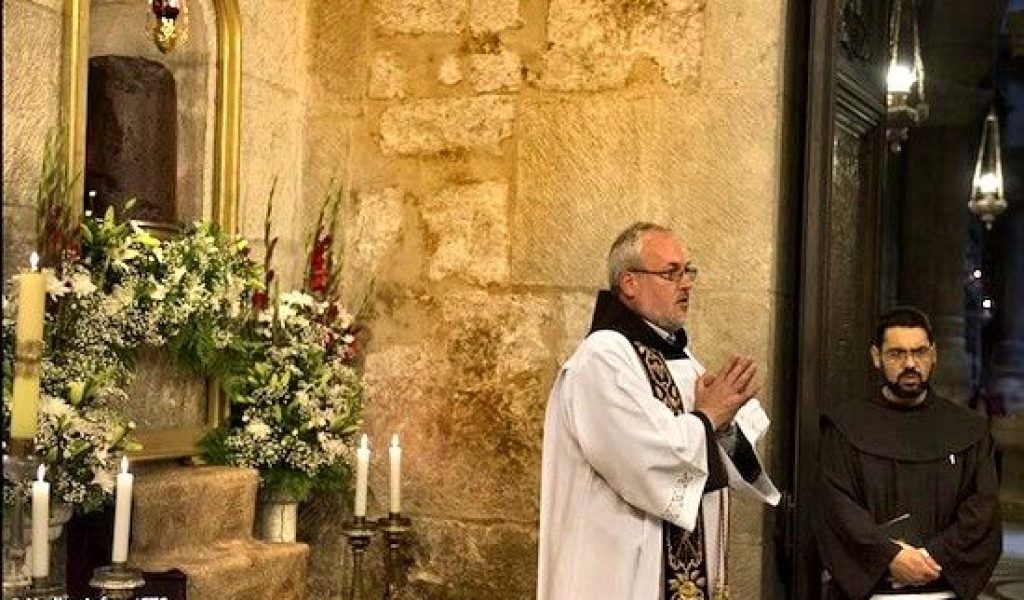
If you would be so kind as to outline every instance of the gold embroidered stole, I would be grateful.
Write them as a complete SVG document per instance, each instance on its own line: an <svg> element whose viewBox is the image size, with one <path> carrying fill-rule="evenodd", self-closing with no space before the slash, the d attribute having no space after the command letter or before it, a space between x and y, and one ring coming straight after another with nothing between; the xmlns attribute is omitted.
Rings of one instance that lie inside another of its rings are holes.
<svg viewBox="0 0 1024 600"><path fill-rule="evenodd" d="M698 510L695 529L689 532L667 521L663 521L663 547L665 599L670 600L708 599L710 595L705 550L705 537L702 510ZM631 341L644 367L655 397L662 402L676 415L686 412L685 405L661 352L636 341Z"/></svg>

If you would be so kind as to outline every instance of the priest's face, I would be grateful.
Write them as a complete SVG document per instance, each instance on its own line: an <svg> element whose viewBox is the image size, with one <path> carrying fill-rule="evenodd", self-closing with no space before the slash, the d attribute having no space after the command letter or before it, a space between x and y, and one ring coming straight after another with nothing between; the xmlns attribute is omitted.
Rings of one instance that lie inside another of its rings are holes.
<svg viewBox="0 0 1024 600"><path fill-rule="evenodd" d="M881 347L872 346L871 353L875 367L879 369L884 381L885 388L892 399L910 401L920 398L927 389L929 378L936 361L936 353L934 345L930 342L926 331L918 327L890 327L885 332Z"/></svg>
<svg viewBox="0 0 1024 600"><path fill-rule="evenodd" d="M641 252L641 267L627 271L623 277L620 288L627 304L647 320L670 332L674 332L683 327L688 311L695 269L688 259L688 254L673 234L669 232L649 232L644 236Z"/></svg>

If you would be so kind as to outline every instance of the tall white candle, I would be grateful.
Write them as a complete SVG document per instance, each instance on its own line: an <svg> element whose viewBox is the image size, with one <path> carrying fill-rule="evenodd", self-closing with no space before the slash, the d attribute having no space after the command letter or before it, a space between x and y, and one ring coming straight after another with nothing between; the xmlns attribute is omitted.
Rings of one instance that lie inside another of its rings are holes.
<svg viewBox="0 0 1024 600"><path fill-rule="evenodd" d="M401 464L402 450L399 444L399 439L397 434L393 434L389 448L390 470L390 512L396 514L401 513Z"/></svg>
<svg viewBox="0 0 1024 600"><path fill-rule="evenodd" d="M32 500L31 504L32 516L31 542L32 548L32 578L44 578L48 576L49 570L49 518L50 484L44 479L45 473L45 465L40 465L38 469L38 479L32 483Z"/></svg>
<svg viewBox="0 0 1024 600"><path fill-rule="evenodd" d="M113 544L112 553L112 563L127 563L129 540L129 534L131 519L133 484L134 475L128 472L128 457L122 457L121 471L117 478Z"/></svg>
<svg viewBox="0 0 1024 600"><path fill-rule="evenodd" d="M365 517L366 513L369 459L370 461L370 451L368 445L368 437L364 433L361 438L360 445L356 452L357 458L356 483L355 496L354 517Z"/></svg>

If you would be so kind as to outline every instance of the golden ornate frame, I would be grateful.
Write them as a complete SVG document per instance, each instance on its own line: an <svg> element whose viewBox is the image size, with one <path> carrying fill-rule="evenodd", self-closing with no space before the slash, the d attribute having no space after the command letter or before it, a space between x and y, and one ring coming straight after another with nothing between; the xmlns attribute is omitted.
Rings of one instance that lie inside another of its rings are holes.
<svg viewBox="0 0 1024 600"><path fill-rule="evenodd" d="M239 183L239 149L241 97L241 23L238 0L211 0L215 11L217 38L217 65L214 146L213 150L214 172L211 218L227 233L237 232L237 210ZM90 0L64 0L64 48L62 82L62 111L67 129L68 142L66 159L70 175L84 173L86 118ZM204 434L224 421L227 414L227 405L218 386L210 384L208 388L207 424L200 426L172 428L137 432L144 449L135 458L149 460L189 457L199 453L197 442ZM84 177L76 177L72 197L82 198L84 190Z"/></svg>

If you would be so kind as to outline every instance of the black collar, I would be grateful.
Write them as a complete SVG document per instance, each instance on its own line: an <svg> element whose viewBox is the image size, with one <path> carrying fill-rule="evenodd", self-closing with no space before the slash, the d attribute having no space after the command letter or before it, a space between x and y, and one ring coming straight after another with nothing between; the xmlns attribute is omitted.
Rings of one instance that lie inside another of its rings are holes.
<svg viewBox="0 0 1024 600"><path fill-rule="evenodd" d="M657 332L639 315L623 303L609 290L601 290L598 294L591 326L590 333L602 330L610 330L618 332L631 341L637 341L662 353L666 360L685 359L690 358L686 352L687 338L684 328L676 331L674 342L669 342Z"/></svg>

